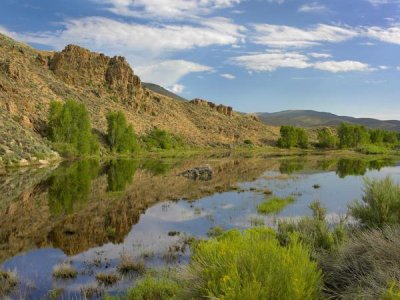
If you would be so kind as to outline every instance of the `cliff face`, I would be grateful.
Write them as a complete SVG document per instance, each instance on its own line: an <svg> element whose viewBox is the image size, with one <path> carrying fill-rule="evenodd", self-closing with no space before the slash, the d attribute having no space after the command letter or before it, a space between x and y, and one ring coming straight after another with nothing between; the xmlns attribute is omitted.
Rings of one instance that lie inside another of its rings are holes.
<svg viewBox="0 0 400 300"><path fill-rule="evenodd" d="M74 99L85 104L89 113L94 129L103 134L106 130L106 114L110 111L124 111L128 121L139 135L145 134L155 126L181 136L189 144L195 146L229 146L242 143L245 139L250 139L256 144L268 144L277 140L279 128L269 127L248 116L233 112L233 108L198 99L191 102L177 100L145 88L125 59L119 56L111 57L69 44L62 52L39 51L0 34L0 123L2 127L0 137L0 165L6 161L30 160L44 156L53 155L44 138L50 102L54 100L62 101Z"/></svg>

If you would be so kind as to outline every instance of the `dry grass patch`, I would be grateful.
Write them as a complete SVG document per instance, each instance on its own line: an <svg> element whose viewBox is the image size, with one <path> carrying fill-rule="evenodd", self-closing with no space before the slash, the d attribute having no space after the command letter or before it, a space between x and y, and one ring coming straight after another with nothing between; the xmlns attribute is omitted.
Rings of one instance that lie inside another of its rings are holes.
<svg viewBox="0 0 400 300"><path fill-rule="evenodd" d="M142 275L145 271L145 265L143 261L135 261L132 256L128 253L124 251L123 251L120 256L120 260L119 264L117 268L120 273L124 274L136 272Z"/></svg>
<svg viewBox="0 0 400 300"><path fill-rule="evenodd" d="M73 279L77 277L78 273L78 271L69 263L65 262L55 266L53 269L52 276L58 279Z"/></svg>
<svg viewBox="0 0 400 300"><path fill-rule="evenodd" d="M98 273L95 277L99 284L106 286L111 286L118 282L120 280L120 276L118 274L114 273Z"/></svg>
<svg viewBox="0 0 400 300"><path fill-rule="evenodd" d="M17 285L18 283L18 279L17 275L15 271L10 271L0 270L0 296L5 296L9 294Z"/></svg>

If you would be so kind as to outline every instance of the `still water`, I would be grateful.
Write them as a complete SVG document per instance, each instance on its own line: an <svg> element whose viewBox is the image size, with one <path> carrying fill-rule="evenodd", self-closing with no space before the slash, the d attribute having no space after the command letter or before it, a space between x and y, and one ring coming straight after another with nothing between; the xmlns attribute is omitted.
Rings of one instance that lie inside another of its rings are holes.
<svg viewBox="0 0 400 300"><path fill-rule="evenodd" d="M49 168L12 170L0 173L0 265L2 269L15 271L20 281L18 287L9 295L10 299L43 299L56 292L64 299L83 299L83 291L96 290L94 297L105 293L119 294L136 281L140 274L122 275L116 284L109 286L100 285L94 276L100 273L115 273L122 254L128 254L136 260L144 263L147 269L168 268L187 263L190 257L190 250L186 243L192 238L206 238L210 228L246 228L258 223L273 227L280 219L294 219L310 214L308 207L312 201L318 200L328 209L328 217L333 221L345 216L349 203L362 197L363 177L382 178L388 175L400 183L400 159L379 157L339 158L321 156L277 157L262 155L233 155L228 153L204 157L130 160L118 160L102 163L95 161L79 161ZM295 195L296 201L278 213L270 215L259 215L255 207L266 198L265 190L269 190L278 196ZM77 279L63 280L55 279L52 275L53 267L63 262L70 262L78 271ZM213 177L209 180L194 180L179 175L186 170L207 165L213 169Z"/></svg>

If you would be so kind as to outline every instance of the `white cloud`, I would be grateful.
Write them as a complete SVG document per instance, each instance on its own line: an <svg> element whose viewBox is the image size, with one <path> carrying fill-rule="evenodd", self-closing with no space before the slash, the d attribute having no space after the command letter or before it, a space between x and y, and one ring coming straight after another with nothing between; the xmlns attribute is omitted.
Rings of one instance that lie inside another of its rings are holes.
<svg viewBox="0 0 400 300"><path fill-rule="evenodd" d="M171 87L175 85L182 78L188 74L198 72L208 72L213 70L212 68L207 66L183 60L168 60L148 65L140 66L135 69L136 73L140 76L143 81L152 82L160 85L166 87Z"/></svg>
<svg viewBox="0 0 400 300"><path fill-rule="evenodd" d="M331 54L325 53L321 53L311 52L313 53L309 53L308 55L314 58L331 58L332 56Z"/></svg>
<svg viewBox="0 0 400 300"><path fill-rule="evenodd" d="M262 54L246 55L240 56L233 58L233 62L238 65L244 67L248 70L257 71L273 71L279 68L297 68L302 69L310 67L309 58L302 54L295 52L270 51L267 53Z"/></svg>
<svg viewBox="0 0 400 300"><path fill-rule="evenodd" d="M400 2L400 1L396 0L367 0L370 4L374 6L378 6L386 4L395 4Z"/></svg>
<svg viewBox="0 0 400 300"><path fill-rule="evenodd" d="M107 5L107 9L113 13L118 15L134 17L149 18L159 17L160 18L191 18L212 13L214 11L219 9L231 7L241 2L241 0L164 0L92 0L99 3Z"/></svg>
<svg viewBox="0 0 400 300"><path fill-rule="evenodd" d="M225 74L220 74L220 76L226 79L232 80L236 78L237 77L233 75L228 73L223 73Z"/></svg>
<svg viewBox="0 0 400 300"><path fill-rule="evenodd" d="M299 12L310 13L321 13L327 11L327 7L317 2L312 2L310 3L302 4L298 10Z"/></svg>
<svg viewBox="0 0 400 300"><path fill-rule="evenodd" d="M372 71L373 69L367 64L356 61L353 61L348 60L344 61L332 61L318 62L313 65L314 68L335 73L339 72L343 72L362 71L360 72L368 71Z"/></svg>
<svg viewBox="0 0 400 300"><path fill-rule="evenodd" d="M183 85L179 84L175 84L173 85L167 89L176 94L179 94L183 92L185 88Z"/></svg>
<svg viewBox="0 0 400 300"><path fill-rule="evenodd" d="M299 48L304 47L308 47L318 45L323 42L337 43L353 38L358 35L357 31L353 29L345 27L341 27L323 24L319 24L309 29L301 29L294 27L280 25L264 24L254 24L255 33L252 39L254 43L264 45L271 47L278 47L282 48L287 47L295 47Z"/></svg>
<svg viewBox="0 0 400 300"><path fill-rule="evenodd" d="M380 68L379 69L383 70L387 70L391 67L383 65L382 65L378 67Z"/></svg>
<svg viewBox="0 0 400 300"><path fill-rule="evenodd" d="M400 44L400 26L395 26L387 28L385 28L373 26L374 27L364 27L364 35L384 42L396 44Z"/></svg>
<svg viewBox="0 0 400 300"><path fill-rule="evenodd" d="M232 60L234 64L241 66L251 71L267 71L269 72L274 71L279 68L293 68L300 69L311 68L336 73L340 72L363 71L373 71L374 69L367 64L362 62L346 60L347 61L317 61L315 62L311 61L310 57L304 54L297 52L286 52L278 50L276 51L270 51L263 54L259 54L240 56L233 58Z"/></svg>

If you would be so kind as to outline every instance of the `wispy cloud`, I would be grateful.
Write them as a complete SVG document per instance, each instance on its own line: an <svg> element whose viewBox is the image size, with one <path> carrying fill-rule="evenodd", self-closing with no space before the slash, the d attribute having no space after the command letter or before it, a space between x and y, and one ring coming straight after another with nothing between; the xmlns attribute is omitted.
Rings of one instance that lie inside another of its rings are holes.
<svg viewBox="0 0 400 300"><path fill-rule="evenodd" d="M300 6L298 10L299 12L308 13L320 13L328 11L328 10L326 6L321 4L318 2L310 2L312 3L307 3Z"/></svg>
<svg viewBox="0 0 400 300"><path fill-rule="evenodd" d="M352 72L356 71L361 72L370 71L374 70L368 64L356 61L347 60L345 61L332 61L318 62L312 65L316 69L317 69L335 73L342 72Z"/></svg>
<svg viewBox="0 0 400 300"><path fill-rule="evenodd" d="M220 74L220 76L226 79L231 80L235 79L237 77L233 75L228 73L223 73L225 74Z"/></svg>
<svg viewBox="0 0 400 300"><path fill-rule="evenodd" d="M268 46L281 48L290 47L297 48L314 46L324 42L335 43L344 41L352 38L358 35L357 31L351 28L335 26L323 24L319 24L308 29L302 29L289 26L266 24L256 24L254 27L255 33L252 39L254 43Z"/></svg>

